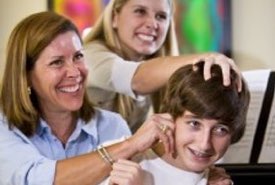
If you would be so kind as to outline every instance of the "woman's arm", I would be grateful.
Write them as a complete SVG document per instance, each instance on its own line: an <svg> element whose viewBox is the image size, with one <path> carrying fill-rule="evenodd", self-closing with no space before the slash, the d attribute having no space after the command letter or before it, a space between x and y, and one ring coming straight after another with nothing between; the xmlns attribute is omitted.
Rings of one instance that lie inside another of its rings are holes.
<svg viewBox="0 0 275 185"><path fill-rule="evenodd" d="M96 94L98 90L101 90L100 94L108 92L114 92L124 94L133 98L137 98L131 87L131 81L136 70L140 62L131 61L127 61L122 58L115 53L104 46L104 44L98 42L94 42L87 45L85 51L85 59L89 70L88 81L87 85L91 92L93 96L101 96L95 99L98 99L104 102L108 97Z"/></svg>
<svg viewBox="0 0 275 185"><path fill-rule="evenodd" d="M185 65L191 64L195 64L204 60L205 64L204 71L204 76L206 80L211 78L211 66L215 65L215 64L220 66L223 72L224 85L230 85L230 69L233 69L240 77L240 72L233 60L221 54L217 53L204 53L206 54L182 55L183 56L160 57L152 59L145 61L140 65L138 67L132 79L132 90L138 94L146 94L151 93L157 90L163 86L168 80L173 73L179 68ZM241 80L239 80L239 90L241 90Z"/></svg>
<svg viewBox="0 0 275 185"><path fill-rule="evenodd" d="M58 161L56 167L56 171L54 183L56 185L80 185L78 184L87 185L95 185L99 183L107 176L108 176L111 170L111 165L103 160L97 152L91 152L91 153L75 157L68 159ZM105 148L115 161L117 158L128 158L138 152L134 149L129 141L125 141Z"/></svg>
<svg viewBox="0 0 275 185"><path fill-rule="evenodd" d="M128 159L137 153L142 152L149 148L160 140L164 143L167 152L173 152L173 148L170 146L174 146L172 133L174 129L174 125L171 116L167 114L158 114L150 117L141 127L135 134L128 139L122 142L106 147L106 149L113 160L116 161L119 159ZM72 185L87 184L97 184L103 180L110 173L111 169L111 165L103 160L97 152L91 152L91 153L69 159L63 160L58 161L57 164L55 178L55 185L63 185L68 184ZM169 130L164 133L161 129L160 125L168 125Z"/></svg>
<svg viewBox="0 0 275 185"><path fill-rule="evenodd" d="M182 66L190 64L195 64L201 61L205 61L204 73L205 79L209 79L211 76L210 68L215 64L219 65L223 71L224 81L224 85L230 84L230 69L233 69L240 76L240 72L233 60L220 53L209 53L195 54L176 56L158 57L141 62L137 61L127 61L120 57L115 53L106 48L102 43L95 42L87 45L85 51L85 57L89 68L88 87L94 87L110 91L121 93L130 96L135 97L135 95L144 95L149 94L163 87L173 73ZM241 80L239 80L239 90L241 90Z"/></svg>
<svg viewBox="0 0 275 185"><path fill-rule="evenodd" d="M40 153L27 137L23 135L20 131L14 131L9 129L7 125L3 123L0 118L0 172L0 184L3 185L9 184L20 185L30 184L59 185L74 185L97 184L105 178L111 172L111 165L103 160L97 151L62 160L55 161L47 158ZM165 143L167 151L172 150L171 146L173 146L172 133L174 127L171 116L167 114L161 114L150 117L134 135L122 142L106 147L106 149L110 155L115 161L119 159L127 159L140 152L144 151L155 143L161 140ZM170 128L168 132L164 133L161 131L160 126L165 124Z"/></svg>

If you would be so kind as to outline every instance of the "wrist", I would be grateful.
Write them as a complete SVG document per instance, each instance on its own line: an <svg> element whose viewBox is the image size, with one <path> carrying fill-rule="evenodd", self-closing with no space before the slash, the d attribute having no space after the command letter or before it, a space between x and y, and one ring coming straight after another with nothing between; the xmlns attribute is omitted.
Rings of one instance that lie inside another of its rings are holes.
<svg viewBox="0 0 275 185"><path fill-rule="evenodd" d="M107 147L108 150L113 159L113 160L117 161L119 159L129 159L133 156L138 153L138 149L137 148L133 142L134 141L130 138L128 138L123 141Z"/></svg>
<svg viewBox="0 0 275 185"><path fill-rule="evenodd" d="M129 159L138 153L139 153L138 148L135 143L133 137L129 137L131 138L127 138L122 144L123 151L125 151L124 154L124 159Z"/></svg>

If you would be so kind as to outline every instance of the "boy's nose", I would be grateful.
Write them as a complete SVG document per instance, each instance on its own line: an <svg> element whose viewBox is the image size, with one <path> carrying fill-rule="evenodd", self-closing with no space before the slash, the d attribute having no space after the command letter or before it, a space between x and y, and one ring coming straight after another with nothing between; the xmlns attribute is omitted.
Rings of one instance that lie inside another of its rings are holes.
<svg viewBox="0 0 275 185"><path fill-rule="evenodd" d="M212 148L211 137L211 133L208 132L210 131L205 131L200 137L199 144L201 152L202 151L207 151Z"/></svg>

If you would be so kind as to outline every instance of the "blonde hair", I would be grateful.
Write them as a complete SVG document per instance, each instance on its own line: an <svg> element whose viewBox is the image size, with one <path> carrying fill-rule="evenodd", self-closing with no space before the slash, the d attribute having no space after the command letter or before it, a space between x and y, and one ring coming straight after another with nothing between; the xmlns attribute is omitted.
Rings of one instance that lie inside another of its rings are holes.
<svg viewBox="0 0 275 185"><path fill-rule="evenodd" d="M10 36L7 47L6 61L6 65L3 77L2 87L0 93L0 104L3 112L7 119L10 128L15 127L22 131L25 135L30 136L34 134L40 115L40 111L35 93L29 94L28 85L28 74L33 68L37 59L41 53L50 43L58 35L69 31L73 31L77 33L80 39L81 38L75 25L67 19L53 12L43 12L39 13L36 13L29 16L24 19L15 27ZM85 93L83 104L80 110L73 113L87 121L91 118L94 113L94 109L88 99L87 93Z"/></svg>
<svg viewBox="0 0 275 185"><path fill-rule="evenodd" d="M123 58L127 59L127 56L122 52L120 43L119 43L117 34L113 28L112 24L114 13L120 12L123 7L129 0L111 0L105 9L101 16L95 24L90 32L86 36L84 39L84 43L87 44L93 41L100 41L104 43L109 49L116 53ZM174 10L174 4L173 0L167 0L170 6L171 14L170 22L166 38L163 44L158 51L151 55L147 57L147 59L156 57L169 56L177 56L179 53L178 45L176 35L175 27L173 18ZM115 105L114 110L119 113L129 122L129 116L133 109L133 99L127 96L123 95L117 93L116 98L114 104ZM153 100L159 99L154 97Z"/></svg>

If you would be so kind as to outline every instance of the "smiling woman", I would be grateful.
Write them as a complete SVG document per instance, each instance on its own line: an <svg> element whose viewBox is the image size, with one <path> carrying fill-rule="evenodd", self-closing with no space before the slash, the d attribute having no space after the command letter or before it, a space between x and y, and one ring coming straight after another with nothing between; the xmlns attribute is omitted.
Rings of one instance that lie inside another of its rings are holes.
<svg viewBox="0 0 275 185"><path fill-rule="evenodd" d="M51 185L56 184L68 184L72 185L87 184L97 184L107 176L111 169L110 162L119 158L130 158L137 153L148 148L160 139L167 141L166 146L167 151L171 148L172 138L161 132L159 124L166 124L173 129L171 121L159 114L157 119L149 119L144 127L131 137L129 128L120 115L93 107L88 98L85 85L88 73L83 54L81 37L75 25L66 18L52 12L40 12L28 16L16 25L9 38L6 56L6 66L3 78L3 85L0 92L0 164L0 185L37 184ZM109 140L118 139L126 136L130 137L128 140L102 149L97 149L100 145ZM103 156L96 151L105 151ZM105 155L109 156L107 162Z"/></svg>
<svg viewBox="0 0 275 185"><path fill-rule="evenodd" d="M30 72L28 77L31 89L35 92L35 96L41 97L38 102L41 110L45 116L51 117L51 108L55 106L55 110L59 112L65 112L69 110L72 111L77 111L82 106L85 89L85 82L88 72L84 60L82 52L82 45L78 35L74 31L70 31L56 37L41 53L35 64ZM69 131L68 133L61 135L57 137L66 141L71 134ZM73 120L63 120L67 123L69 123ZM53 131L57 134L59 132Z"/></svg>

